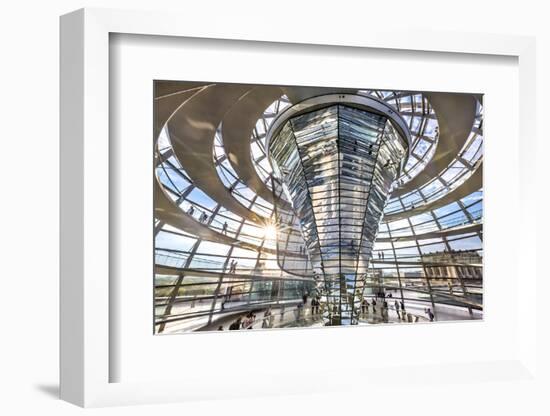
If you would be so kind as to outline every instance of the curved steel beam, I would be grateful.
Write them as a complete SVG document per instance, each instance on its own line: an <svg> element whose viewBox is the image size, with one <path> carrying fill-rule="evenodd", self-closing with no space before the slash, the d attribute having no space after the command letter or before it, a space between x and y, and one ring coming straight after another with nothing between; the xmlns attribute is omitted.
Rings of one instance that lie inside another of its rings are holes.
<svg viewBox="0 0 550 416"><path fill-rule="evenodd" d="M155 115L154 113L155 141L160 133L160 132L164 126L174 113L188 100L208 86L206 83L202 85L195 86L179 87L182 89L170 94L155 97ZM156 85L155 90L155 95L158 93Z"/></svg>
<svg viewBox="0 0 550 416"><path fill-rule="evenodd" d="M156 81L154 87L154 96L155 100L162 99L169 97L169 96L208 85L213 83L204 82L184 81Z"/></svg>
<svg viewBox="0 0 550 416"><path fill-rule="evenodd" d="M176 275L187 272L190 272L197 276L204 276L219 277L228 273L224 272L212 271L188 268L179 268L171 266L159 265L155 265L155 269L159 274ZM245 274L237 272L228 276L232 279L238 279L254 281L274 281L278 280L283 281L304 281L311 282L315 281L313 277L309 278L299 278L292 276L277 276L261 275Z"/></svg>
<svg viewBox="0 0 550 416"><path fill-rule="evenodd" d="M483 163L480 162L472 175L460 185L443 196L426 204L422 204L412 209L392 214L385 215L382 221L393 221L404 218L438 208L465 197L482 188L483 184L482 178L483 176Z"/></svg>
<svg viewBox="0 0 550 416"><path fill-rule="evenodd" d="M233 213L258 224L265 224L266 220L237 201L221 181L216 170L213 159L213 148L216 129L228 111L245 96L253 88L250 86L228 84L226 85L213 85L200 91L191 98L174 113L167 124L174 153L189 176L197 186L211 198Z"/></svg>
<svg viewBox="0 0 550 416"><path fill-rule="evenodd" d="M421 187L440 174L444 169L448 167L457 156L467 140L472 130L476 115L477 103L475 96L470 94L446 93L425 93L436 114L439 126L439 138L436 150L432 158L419 174L401 187L396 188L390 197L393 198L402 196Z"/></svg>
<svg viewBox="0 0 550 416"><path fill-rule="evenodd" d="M255 192L266 201L273 203L273 194L256 172L251 154L251 134L256 124L268 106L283 95L283 90L279 87L265 86L260 86L251 90L228 111L223 120L222 131L225 150L228 158L238 176Z"/></svg>
<svg viewBox="0 0 550 416"><path fill-rule="evenodd" d="M420 240L437 238L447 236L466 234L482 231L483 226L480 222L475 224L471 224L464 226L457 227L425 233L420 234L403 236L393 237L389 237L377 238L375 242L394 242L413 241Z"/></svg>
<svg viewBox="0 0 550 416"><path fill-rule="evenodd" d="M294 86L287 87L281 87L287 97L291 103L295 104L307 99L311 98L316 96L329 94L334 93L340 93L353 94L357 93L357 89L344 88L324 87L316 87Z"/></svg>

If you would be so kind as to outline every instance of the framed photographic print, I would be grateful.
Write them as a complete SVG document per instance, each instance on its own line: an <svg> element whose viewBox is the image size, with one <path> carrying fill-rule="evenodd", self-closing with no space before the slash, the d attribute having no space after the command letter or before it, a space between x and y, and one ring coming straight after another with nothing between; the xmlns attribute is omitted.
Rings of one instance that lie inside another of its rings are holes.
<svg viewBox="0 0 550 416"><path fill-rule="evenodd" d="M538 274L524 242L533 240L535 218L525 215L534 197L526 174L535 146L534 113L523 110L534 94L534 41L530 38L462 33L411 37L409 32L366 28L360 37L352 28L329 35L314 26L306 35L297 28L282 32L275 26L236 36L228 23L208 30L196 22L181 26L181 15L86 9L61 18L61 397L82 407L287 394L357 394L365 388L380 395L399 380L397 389L404 394L426 385L480 384L506 381L534 383L536 326L527 316ZM512 245L517 255L502 260Z"/></svg>

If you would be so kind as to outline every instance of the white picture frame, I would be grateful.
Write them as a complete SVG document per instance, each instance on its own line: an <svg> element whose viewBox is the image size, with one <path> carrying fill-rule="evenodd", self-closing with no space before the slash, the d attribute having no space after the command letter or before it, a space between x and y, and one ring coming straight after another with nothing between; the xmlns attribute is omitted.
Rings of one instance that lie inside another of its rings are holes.
<svg viewBox="0 0 550 416"><path fill-rule="evenodd" d="M276 42L282 44L317 45L433 53L506 56L517 59L519 71L519 103L518 162L519 188L511 193L518 197L518 214L530 212L529 207L536 203L536 185L527 174L537 148L535 99L536 89L535 64L535 40L529 37L472 33L429 33L419 36L419 31L390 28L386 31L367 27L331 32L310 25L307 30L292 27L282 33L277 26L266 25L243 34L237 34L229 21L212 27L203 25L199 20L193 21L174 13L127 11L100 9L82 9L61 18L61 257L61 346L61 398L83 407L147 403L158 403L212 398L278 394L274 387L286 375L266 375L273 380L247 385L221 386L204 377L172 382L112 382L110 366L119 359L110 347L110 311L116 308L110 295L109 277L112 265L110 257L110 169L115 161L109 151L110 113L109 39L111 34L122 34L255 42ZM536 238L536 216L521 215L515 268L522 271L525 284L517 289L517 345L508 360L456 363L451 360L437 365L419 363L410 378L398 376L406 386L429 382L439 374L451 371L455 380L476 383L501 379L520 382L527 380L537 384L537 326L530 313L537 301L525 295L534 292L542 273L527 248ZM331 386L290 382L282 391L300 393L337 391L350 388L361 376L355 375ZM331 379L342 379L342 368L326 370ZM380 381L387 386L392 385L392 377ZM474 381L470 381L470 374L475 374Z"/></svg>

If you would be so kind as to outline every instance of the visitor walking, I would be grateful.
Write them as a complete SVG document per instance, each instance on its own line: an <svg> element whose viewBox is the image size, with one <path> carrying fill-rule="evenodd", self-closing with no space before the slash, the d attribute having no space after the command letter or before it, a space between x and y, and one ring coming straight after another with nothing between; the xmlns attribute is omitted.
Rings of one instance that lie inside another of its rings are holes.
<svg viewBox="0 0 550 416"><path fill-rule="evenodd" d="M262 328L270 328L272 324L272 316L271 307L267 307L269 308L264 312L264 315L262 324Z"/></svg>
<svg viewBox="0 0 550 416"><path fill-rule="evenodd" d="M312 297L311 302L311 311L312 315L314 315L318 313L318 305L317 301L315 297Z"/></svg>
<svg viewBox="0 0 550 416"><path fill-rule="evenodd" d="M229 330L239 330L241 327L241 317L240 317L229 326Z"/></svg>
<svg viewBox="0 0 550 416"><path fill-rule="evenodd" d="M427 310L428 317L431 323L432 321L433 323L435 316L429 307Z"/></svg>
<svg viewBox="0 0 550 416"><path fill-rule="evenodd" d="M365 297L362 301L361 308L363 314L368 314L368 310L369 304L367 299Z"/></svg>

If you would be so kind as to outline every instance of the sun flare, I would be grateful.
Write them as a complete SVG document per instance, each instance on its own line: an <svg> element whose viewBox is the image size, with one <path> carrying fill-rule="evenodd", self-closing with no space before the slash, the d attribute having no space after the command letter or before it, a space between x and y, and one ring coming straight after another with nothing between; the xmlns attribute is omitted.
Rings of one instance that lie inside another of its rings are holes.
<svg viewBox="0 0 550 416"><path fill-rule="evenodd" d="M277 235L277 230L275 226L271 224L264 226L264 237L268 239L275 239Z"/></svg>

